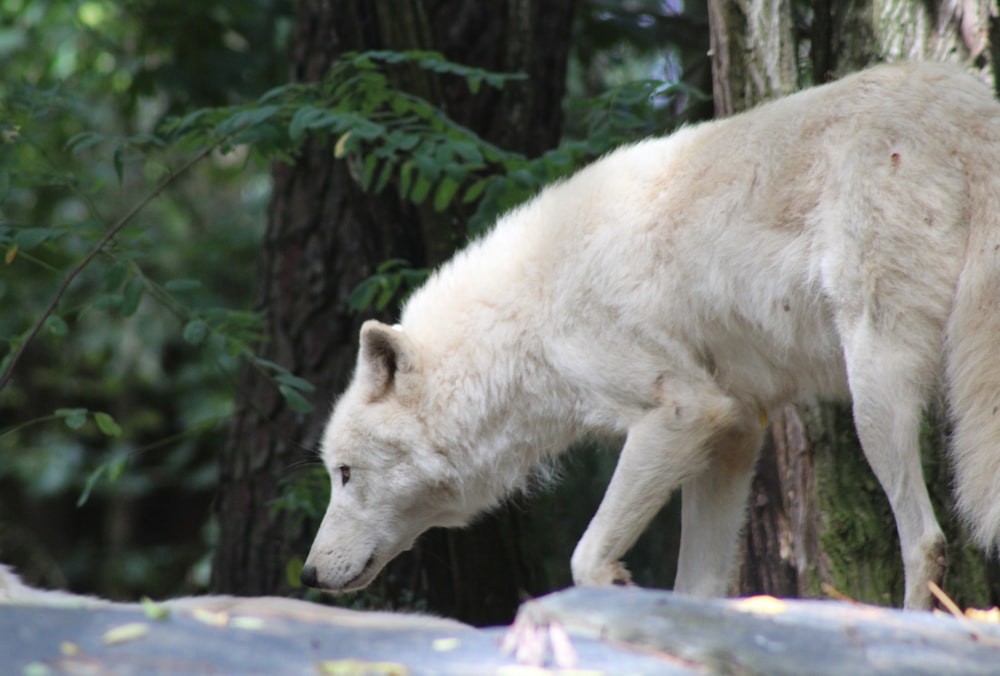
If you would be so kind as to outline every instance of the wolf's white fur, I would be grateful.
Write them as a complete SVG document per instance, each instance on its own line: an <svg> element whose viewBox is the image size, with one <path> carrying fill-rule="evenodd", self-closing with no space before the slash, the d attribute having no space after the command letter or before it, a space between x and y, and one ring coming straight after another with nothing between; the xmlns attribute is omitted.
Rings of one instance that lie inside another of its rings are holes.
<svg viewBox="0 0 1000 676"><path fill-rule="evenodd" d="M683 533L676 589L702 595L720 595L727 589L761 435L761 413L801 396L852 397L859 437L896 515L906 573L905 605L924 608L931 602L926 583L942 576L944 541L923 483L917 434L923 408L936 388L943 386L955 425L954 452L959 507L982 545L993 549L1000 539L1000 107L985 87L950 66L905 64L875 68L765 105L748 113L621 148L501 219L494 229L443 266L408 302L398 328L366 323L355 378L335 409L322 440L323 457L334 479L331 502L306 564L304 581L337 591L365 586L388 561L432 525L460 525L517 489L537 464L589 431L623 433L627 440L603 502L572 557L573 578L581 585L627 581L620 558L675 489L683 490Z"/></svg>

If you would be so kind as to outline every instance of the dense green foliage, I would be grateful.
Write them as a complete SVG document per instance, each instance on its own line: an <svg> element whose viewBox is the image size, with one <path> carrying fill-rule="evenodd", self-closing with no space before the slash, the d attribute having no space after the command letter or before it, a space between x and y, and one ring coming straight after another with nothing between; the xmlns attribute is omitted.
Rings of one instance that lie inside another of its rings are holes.
<svg viewBox="0 0 1000 676"><path fill-rule="evenodd" d="M215 475L213 449L221 443L231 410L234 351L220 335L248 346L257 327L247 280L252 279L269 179L264 165L247 165L239 153L215 154L179 173L192 156L160 132L163 120L176 110L236 103L266 82L278 83L283 71L282 27L290 22L284 3L249 2L236 18L222 2L198 4L164 0L126 3L4 0L0 17L0 46L6 74L0 86L0 248L0 379L0 555L48 582L100 590L109 596L176 590L192 561L203 558L209 534L202 531ZM102 247L97 244L117 226L121 227ZM210 73L198 64L213 62Z"/></svg>

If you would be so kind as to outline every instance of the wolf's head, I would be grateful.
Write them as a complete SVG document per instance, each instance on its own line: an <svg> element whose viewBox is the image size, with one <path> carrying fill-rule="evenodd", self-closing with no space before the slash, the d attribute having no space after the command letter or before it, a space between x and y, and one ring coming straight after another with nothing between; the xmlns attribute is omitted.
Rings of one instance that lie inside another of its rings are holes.
<svg viewBox="0 0 1000 676"><path fill-rule="evenodd" d="M403 331L371 320L362 327L358 362L353 381L334 409L322 439L322 457L331 477L331 500L301 575L305 585L336 591L347 591L366 587L390 560L411 546L417 537L430 527L463 525L472 514L458 490L454 467L446 450L435 444L422 414L426 385L419 348Z"/></svg>

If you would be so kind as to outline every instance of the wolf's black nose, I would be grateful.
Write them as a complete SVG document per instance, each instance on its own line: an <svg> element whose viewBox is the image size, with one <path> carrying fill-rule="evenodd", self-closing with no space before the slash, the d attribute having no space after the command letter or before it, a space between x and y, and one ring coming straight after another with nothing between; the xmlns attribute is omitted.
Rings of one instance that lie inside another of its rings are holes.
<svg viewBox="0 0 1000 676"><path fill-rule="evenodd" d="M314 588L318 587L317 572L315 566L307 565L309 566L304 566L300 574L300 580L303 585Z"/></svg>

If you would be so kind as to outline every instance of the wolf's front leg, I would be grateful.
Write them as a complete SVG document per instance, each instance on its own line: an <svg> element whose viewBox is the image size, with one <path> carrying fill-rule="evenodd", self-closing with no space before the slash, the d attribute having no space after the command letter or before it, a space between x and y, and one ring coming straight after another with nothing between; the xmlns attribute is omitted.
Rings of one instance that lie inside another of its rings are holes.
<svg viewBox="0 0 1000 676"><path fill-rule="evenodd" d="M745 429L748 421L756 418L710 383L683 382L665 383L664 389L674 394L659 407L649 411L631 427L615 471L598 511L574 551L571 562L574 582L579 585L628 584L630 580L627 570L619 560L635 541L672 493L681 483L704 472L712 464L712 455L717 451L721 440L731 438L735 431Z"/></svg>
<svg viewBox="0 0 1000 676"><path fill-rule="evenodd" d="M681 542L677 573L674 590L699 597L716 597L726 595L733 580L740 533L745 523L748 497L762 440L763 427L759 425L721 442L712 455L712 461L705 472L688 480L682 487L682 521Z"/></svg>

